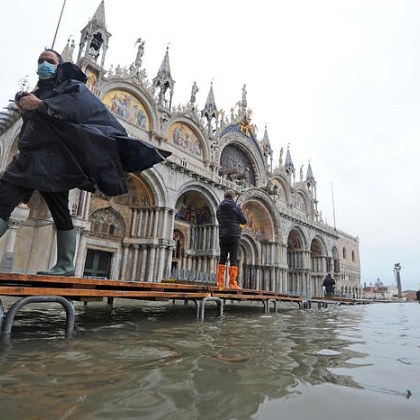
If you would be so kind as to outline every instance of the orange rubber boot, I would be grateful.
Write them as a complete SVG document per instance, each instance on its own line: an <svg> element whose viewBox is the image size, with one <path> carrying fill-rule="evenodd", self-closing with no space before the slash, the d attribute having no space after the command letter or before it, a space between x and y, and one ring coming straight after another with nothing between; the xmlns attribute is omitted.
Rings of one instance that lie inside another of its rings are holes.
<svg viewBox="0 0 420 420"><path fill-rule="evenodd" d="M229 269L229 288L237 289L241 289L236 281L238 274L238 267L234 266L230 266Z"/></svg>
<svg viewBox="0 0 420 420"><path fill-rule="evenodd" d="M222 290L224 287L225 267L225 265L223 264L218 264L217 269L217 286L219 290Z"/></svg>

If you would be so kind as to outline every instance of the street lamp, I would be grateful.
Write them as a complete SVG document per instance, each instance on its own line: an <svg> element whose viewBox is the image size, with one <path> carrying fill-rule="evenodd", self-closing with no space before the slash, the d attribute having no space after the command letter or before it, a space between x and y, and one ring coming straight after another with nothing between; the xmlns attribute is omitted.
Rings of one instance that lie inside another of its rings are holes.
<svg viewBox="0 0 420 420"><path fill-rule="evenodd" d="M395 265L394 263L394 272L396 277L396 281L398 290L398 298L401 299L402 297L401 285L401 281L400 272L402 267L401 267L400 263L396 263Z"/></svg>

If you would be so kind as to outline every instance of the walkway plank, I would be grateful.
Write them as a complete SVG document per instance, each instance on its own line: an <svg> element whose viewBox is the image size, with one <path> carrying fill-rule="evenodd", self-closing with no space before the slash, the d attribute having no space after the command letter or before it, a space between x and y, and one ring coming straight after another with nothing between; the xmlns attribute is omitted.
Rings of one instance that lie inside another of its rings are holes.
<svg viewBox="0 0 420 420"><path fill-rule="evenodd" d="M103 279L96 279L75 277L50 276L31 274L0 273L0 286L4 284L18 284L23 283L33 285L47 285L51 287L71 287L75 285L78 287L100 287L104 289L114 289L137 290L170 291L179 291L183 290L188 291L200 291L205 292L212 288L207 285L191 285L176 283L165 283L143 282L124 281Z"/></svg>
<svg viewBox="0 0 420 420"><path fill-rule="evenodd" d="M0 295L25 296L36 296L51 295L71 297L109 297L132 298L152 300L156 298L160 300L163 298L168 299L200 299L211 296L211 293L190 292L192 293L184 292L147 291L112 290L88 289L64 288L32 287L10 286L0 286Z"/></svg>

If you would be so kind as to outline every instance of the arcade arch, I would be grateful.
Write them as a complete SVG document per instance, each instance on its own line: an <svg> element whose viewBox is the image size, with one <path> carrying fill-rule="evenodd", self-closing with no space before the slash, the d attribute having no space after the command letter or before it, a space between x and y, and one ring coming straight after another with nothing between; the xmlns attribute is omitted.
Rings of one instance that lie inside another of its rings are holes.
<svg viewBox="0 0 420 420"><path fill-rule="evenodd" d="M323 278L324 278L328 261L326 247L323 241L320 237L316 237L312 240L310 249L311 267L311 285L310 285L312 294L317 295L321 295Z"/></svg>
<svg viewBox="0 0 420 420"><path fill-rule="evenodd" d="M232 181L237 180L243 180L247 183L256 186L256 175L254 166L248 154L240 147L234 143L230 143L223 148L220 160L220 173Z"/></svg>
<svg viewBox="0 0 420 420"><path fill-rule="evenodd" d="M217 262L218 232L215 215L215 204L206 191L190 188L180 195L175 205L175 212L172 239L174 243L175 249L172 255L171 270L171 277L183 280L187 280L190 278L198 279L202 281L211 281L215 275Z"/></svg>
<svg viewBox="0 0 420 420"><path fill-rule="evenodd" d="M305 254L306 242L305 237L300 228L294 227L289 232L287 240L287 262L289 270L288 271L288 279L287 283L288 291L292 293L296 293L304 290L305 278Z"/></svg>

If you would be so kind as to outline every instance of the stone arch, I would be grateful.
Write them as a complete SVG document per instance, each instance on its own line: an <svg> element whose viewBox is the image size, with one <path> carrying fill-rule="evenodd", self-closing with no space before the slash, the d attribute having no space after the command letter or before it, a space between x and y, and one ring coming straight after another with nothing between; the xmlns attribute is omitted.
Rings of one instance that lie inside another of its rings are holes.
<svg viewBox="0 0 420 420"><path fill-rule="evenodd" d="M146 171L141 172L141 174L133 173L131 175L142 180L147 184L150 190L153 194L155 206L166 206L169 199L168 195L168 191L166 187L165 180L163 179L161 174L156 167L152 167Z"/></svg>
<svg viewBox="0 0 420 420"><path fill-rule="evenodd" d="M217 197L214 191L206 187L205 186L194 181L189 182L185 183L175 199L174 207L176 207L176 203L178 203L182 195L187 193L194 192L201 194L209 203L214 219L215 220L216 209L219 203L219 197Z"/></svg>
<svg viewBox="0 0 420 420"><path fill-rule="evenodd" d="M249 138L237 131L235 127L230 127L225 130L220 139L220 156L219 160L220 170L220 175L226 176L230 175L231 180L242 181L246 184L248 179L248 184L259 186L266 184L266 168L264 159L260 149L257 145L255 141L250 141ZM249 166L249 172L245 170Z"/></svg>
<svg viewBox="0 0 420 420"><path fill-rule="evenodd" d="M171 269L171 276L175 278L200 280L204 279L213 281L218 260L217 256L218 240L218 232L215 211L217 201L210 191L198 184L188 183L179 194L174 207L175 211L173 230L173 234L183 238L184 248L184 254L180 258L172 260Z"/></svg>
<svg viewBox="0 0 420 420"><path fill-rule="evenodd" d="M90 236L94 236L98 237L107 238L113 237L114 238L123 238L125 234L125 225L124 220L120 214L110 206L109 207L97 209L90 215L89 220L91 223L91 227Z"/></svg>
<svg viewBox="0 0 420 420"><path fill-rule="evenodd" d="M138 208L151 207L155 205L155 201L153 192L147 182L144 181L141 176L135 174L129 173L127 179L128 193L114 197L114 202L125 205L131 207Z"/></svg>
<svg viewBox="0 0 420 420"><path fill-rule="evenodd" d="M291 195L290 189L286 180L279 176L275 177L271 179L272 184L272 188L274 189L273 193L275 194L276 198L283 202L287 204L290 204L292 200Z"/></svg>
<svg viewBox="0 0 420 420"><path fill-rule="evenodd" d="M267 215L270 219L270 223L272 227L273 234L271 240L277 242L281 242L282 238L282 223L278 211L269 195L265 192L259 189L255 188L249 188L239 195L238 200L237 200L243 209L248 201L252 202L256 202L263 208Z"/></svg>
<svg viewBox="0 0 420 420"><path fill-rule="evenodd" d="M303 251L307 249L307 240L305 235L301 228L299 226L293 225L289 230L287 237L287 246L288 250L294 250Z"/></svg>
<svg viewBox="0 0 420 420"><path fill-rule="evenodd" d="M241 238L239 258L239 275L238 277L243 288L250 289L257 289L257 284L256 267L260 262L259 254L260 256L259 247L254 238L250 236L246 233L244 233Z"/></svg>
<svg viewBox="0 0 420 420"><path fill-rule="evenodd" d="M328 265L327 248L323 239L323 238L318 235L315 235L311 242L310 247L311 271L310 279L310 283L311 293L317 295L321 295L323 279Z"/></svg>
<svg viewBox="0 0 420 420"><path fill-rule="evenodd" d="M305 251L307 248L307 241L303 232L299 226L293 226L289 231L287 238L287 262L289 270L288 271L288 282L287 287L289 292L296 293L304 290L304 285L306 281L305 258Z"/></svg>
<svg viewBox="0 0 420 420"><path fill-rule="evenodd" d="M275 227L270 213L266 206L260 201L253 199L249 199L242 205L242 209L247 219L247 223L242 230L257 241L275 241Z"/></svg>
<svg viewBox="0 0 420 420"><path fill-rule="evenodd" d="M175 219L192 225L210 224L215 222L215 211L214 206L212 206L208 196L199 189L191 189L180 194L175 205Z"/></svg>
<svg viewBox="0 0 420 420"><path fill-rule="evenodd" d="M309 209L309 202L304 192L299 190L293 196L293 207L301 211L306 213Z"/></svg>
<svg viewBox="0 0 420 420"><path fill-rule="evenodd" d="M324 243L321 238L316 236L312 239L310 247L311 260L311 264L312 272L323 273L325 272L325 268L324 261L326 257L326 248Z"/></svg>
<svg viewBox="0 0 420 420"><path fill-rule="evenodd" d="M224 176L231 181L242 180L246 183L256 186L257 184L257 179L255 165L246 150L240 145L234 143L230 143L223 148L220 159L220 174Z"/></svg>

